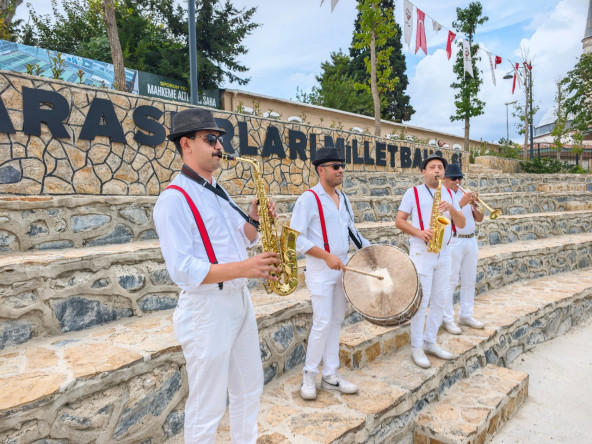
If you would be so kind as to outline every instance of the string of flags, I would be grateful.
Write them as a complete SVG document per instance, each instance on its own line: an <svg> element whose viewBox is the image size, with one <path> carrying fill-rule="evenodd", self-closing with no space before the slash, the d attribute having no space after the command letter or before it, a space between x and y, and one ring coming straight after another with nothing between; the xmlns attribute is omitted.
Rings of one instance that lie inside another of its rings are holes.
<svg viewBox="0 0 592 444"><path fill-rule="evenodd" d="M426 14L409 0L404 0L404 22L403 27L405 44L411 49L411 40L414 29L413 12L416 11L416 15L415 34L416 34L415 55L421 48L426 56L427 54L427 40L425 32L425 24ZM532 71L532 66L525 62L522 67L516 62L506 59L511 64L513 75L512 95L514 92L517 84L520 89L522 83L526 84L526 77L527 69ZM472 56L469 41L465 39L459 38L462 43L464 74L474 77L472 62ZM448 31L446 50L448 60L450 60L452 53L452 44L458 35L428 15L432 22L432 28L434 32L438 32L444 29ZM498 65L502 63L502 57L494 54L484 49L483 50L480 45L478 51L482 51L486 53L488 58L492 77L492 82L496 87L496 79L495 72Z"/></svg>

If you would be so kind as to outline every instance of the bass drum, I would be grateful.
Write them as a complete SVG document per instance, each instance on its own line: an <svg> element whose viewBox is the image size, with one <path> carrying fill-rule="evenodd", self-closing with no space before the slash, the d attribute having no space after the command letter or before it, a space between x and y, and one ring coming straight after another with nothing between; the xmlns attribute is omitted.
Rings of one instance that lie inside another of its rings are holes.
<svg viewBox="0 0 592 444"><path fill-rule="evenodd" d="M385 326L392 326L401 324L410 319L418 311L422 296L421 286L415 266L408 255L402 250L396 247L384 245L372 245L359 250L349 260L347 266L363 271L384 276L382 280L351 271L346 270L342 276L344 290L347 298L352 305L365 319L374 324Z"/></svg>

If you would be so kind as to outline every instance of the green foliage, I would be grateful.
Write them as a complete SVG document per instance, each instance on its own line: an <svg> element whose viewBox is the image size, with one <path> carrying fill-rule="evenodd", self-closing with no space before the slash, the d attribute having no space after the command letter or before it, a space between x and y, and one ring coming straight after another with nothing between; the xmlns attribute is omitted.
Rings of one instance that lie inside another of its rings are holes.
<svg viewBox="0 0 592 444"><path fill-rule="evenodd" d="M553 136L554 148L557 152L557 159L559 160L561 151L563 147L563 140L569 131L567 124L567 114L565 113L564 96L561 83L557 81L557 90L555 98L556 108L556 119L554 127L551 133L552 138Z"/></svg>
<svg viewBox="0 0 592 444"><path fill-rule="evenodd" d="M519 145L515 144L513 141L505 139L506 138L501 138L498 142L500 145L499 151L493 154L501 157L514 159L518 159L521 157L520 153L522 149Z"/></svg>
<svg viewBox="0 0 592 444"><path fill-rule="evenodd" d="M126 67L189 82L188 30L187 13L184 8L168 0L119 0L115 5L115 12L124 61ZM196 3L197 49L199 89L216 88L225 80L245 84L250 80L241 75L249 70L238 62L238 58L248 51L241 41L259 25L251 22L256 8L236 9L229 0L204 0ZM53 14L40 15L30 6L32 25L22 25L19 29L19 36L22 43L111 63L111 55L100 0L60 0L64 13L59 10L57 0L52 0Z"/></svg>
<svg viewBox="0 0 592 444"><path fill-rule="evenodd" d="M520 161L519 163L523 171L527 173L541 174L564 173L589 173L578 165L573 165L550 158L535 158L531 160Z"/></svg>
<svg viewBox="0 0 592 444"><path fill-rule="evenodd" d="M53 79L61 79L62 74L65 70L64 61L62 57L62 53L58 52L56 56L53 57L49 56L51 70Z"/></svg>
<svg viewBox="0 0 592 444"><path fill-rule="evenodd" d="M592 125L592 102L590 99L592 96L592 54L583 54L578 62L562 81L562 85L564 85L566 94L565 105L566 114L572 114L575 116L572 122L572 127L582 132L589 132Z"/></svg>
<svg viewBox="0 0 592 444"><path fill-rule="evenodd" d="M43 70L40 65L36 64L25 64L26 72L31 75L41 76L41 72L43 72Z"/></svg>
<svg viewBox="0 0 592 444"><path fill-rule="evenodd" d="M81 84L83 83L84 71L80 69L79 68L76 74L77 75L79 79L79 83Z"/></svg>
<svg viewBox="0 0 592 444"><path fill-rule="evenodd" d="M457 81L451 84L452 88L459 90L455 97L456 114L450 117L451 121L463 120L482 115L485 103L477 98L482 82L478 68L477 70L476 62L481 60L480 56L476 56L479 45L472 43L477 26L485 23L489 18L482 15L482 5L478 2L472 2L466 9L456 8L457 20L453 22L453 26L456 31L465 35L469 39L472 58L472 69L475 77L465 74L463 58L462 43L459 39L457 44L461 50L459 51L452 71L457 74Z"/></svg>
<svg viewBox="0 0 592 444"><path fill-rule="evenodd" d="M331 58L321 64L321 74L316 77L319 86L313 87L311 93L306 93L297 88L296 99L302 102L338 109L362 115L374 116L373 101L369 88L356 89L355 84L370 84L370 75L367 69L366 60L370 60L370 50L366 47L356 48L357 39L356 35L362 33L362 13L358 12L351 45L349 51L349 56L340 51L331 53ZM409 120L415 111L409 103L410 99L405 92L408 85L408 79L405 73L406 66L400 38L401 30L393 18L389 25L391 29L383 46L376 45L379 52L384 49L388 49L388 62L391 70L389 75L384 77L385 82L398 80L394 89L381 92L380 98L381 118L396 121ZM394 8L394 0L379 0L379 7L382 13L391 15ZM380 60L384 66L386 60ZM359 6L363 0L359 0Z"/></svg>

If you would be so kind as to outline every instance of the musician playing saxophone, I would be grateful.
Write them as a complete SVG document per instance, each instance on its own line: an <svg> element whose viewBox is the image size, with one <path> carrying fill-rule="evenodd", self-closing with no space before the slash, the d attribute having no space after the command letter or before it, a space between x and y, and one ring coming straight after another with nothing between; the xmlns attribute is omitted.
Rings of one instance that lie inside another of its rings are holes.
<svg viewBox="0 0 592 444"><path fill-rule="evenodd" d="M256 229L258 214L255 201L246 215L241 211L214 178L213 173L220 168L221 136L226 132L217 125L210 111L195 108L179 112L173 117L172 130L168 137L174 143L184 163L181 171L159 197L154 209L154 220L160 240L160 246L170 277L182 289L173 317L174 330L185 357L189 391L185 407L184 442L189 443L215 443L218 424L225 412L228 395L231 438L235 442L255 444L257 438L257 416L263 385L263 373L256 320L247 286L247 278L262 278L276 280L270 273L279 271L277 253L268 252L249 258L246 248L254 245L259 236ZM269 211L276 217L275 206L271 202Z"/></svg>
<svg viewBox="0 0 592 444"><path fill-rule="evenodd" d="M422 287L423 295L420 307L411 320L410 333L413 360L418 367L427 368L431 365L425 354L427 353L442 359L451 359L454 355L436 344L437 333L442 321L451 266L448 244L451 237L450 218L457 227L464 227L465 219L458 204L454 202L450 193L441 185L447 163L446 159L437 154L432 154L421 162L420 168L424 178L424 184L408 189L402 199L396 218L396 227L410 235L410 256L417 270ZM433 220L442 216L448 219L448 225L442 226L443 234L439 253L428 252L428 245L434 239ZM426 319L428 304L429 311ZM407 221L411 215L411 222Z"/></svg>

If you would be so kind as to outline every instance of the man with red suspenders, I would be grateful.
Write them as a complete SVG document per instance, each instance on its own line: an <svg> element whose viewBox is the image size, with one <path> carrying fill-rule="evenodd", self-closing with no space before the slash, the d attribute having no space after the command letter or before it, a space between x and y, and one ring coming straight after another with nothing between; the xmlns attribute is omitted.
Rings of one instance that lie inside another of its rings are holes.
<svg viewBox="0 0 592 444"><path fill-rule="evenodd" d="M483 214L476 209L475 204L476 193L472 192L466 195L458 188L464 176L459 165L451 164L446 168L444 184L458 201L466 220L466 225L462 228L454 229L453 237L450 243L451 269L446 306L443 316L443 326L450 334L462 334L461 330L454 322L453 295L460 277L461 281L460 298L459 324L473 328L480 329L484 328L484 324L473 317L474 300L478 257L478 244L475 234L476 222L483 221Z"/></svg>
<svg viewBox="0 0 592 444"><path fill-rule="evenodd" d="M317 151L313 164L319 176L319 183L299 197L292 213L290 227L300 232L297 242L297 252L306 254L306 285L310 291L313 313L313 325L309 336L300 397L304 399L316 399L316 378L319 364L323 362L321 388L338 391L348 394L356 393L359 389L356 385L344 379L339 373L339 342L341 325L345 316L347 302L341 280L342 272L348 259L350 239L360 248L371 244L355 229L351 205L346 195L336 188L342 183L345 165L344 160L337 149L325 147Z"/></svg>
<svg viewBox="0 0 592 444"><path fill-rule="evenodd" d="M427 243L433 238L433 232L430 228L434 192L438 186L437 176L443 180L447 161L435 153L424 159L420 167L425 180L424 184L407 190L402 199L396 218L396 227L410 235L409 255L417 270L421 284L423 295L420 307L411 320L410 335L413 362L420 367L427 368L431 365L425 354L430 354L442 359L451 359L453 355L436 344L437 333L442 321L446 300L451 265L448 244L451 237L451 225L446 226L440 253L431 253L427 251ZM457 203L453 203L452 196L443 185L438 210L460 228L465 226L465 218ZM407 220L411 215L411 223ZM428 304L429 310L426 318Z"/></svg>
<svg viewBox="0 0 592 444"><path fill-rule="evenodd" d="M172 119L172 130L168 137L175 145L184 162L182 170L159 197L154 209L154 221L159 236L161 249L170 277L182 289L173 317L174 331L185 355L189 390L185 408L184 438L186 443L215 443L218 424L224 414L228 396L231 437L233 442L255 443L257 438L257 416L263 384L263 373L256 320L247 286L247 278L275 279L268 274L279 270L277 254L269 252L249 258L246 248L254 245L258 239L256 202L252 204L248 215L244 214L215 180L212 173L220 167L221 136L226 132L217 125L211 112L203 109L189 109L177 113ZM269 211L276 214L273 203Z"/></svg>

